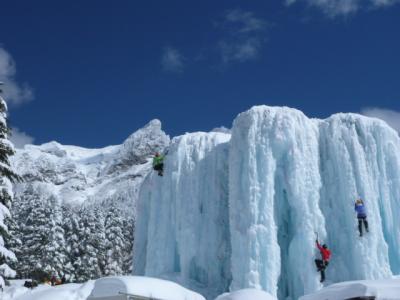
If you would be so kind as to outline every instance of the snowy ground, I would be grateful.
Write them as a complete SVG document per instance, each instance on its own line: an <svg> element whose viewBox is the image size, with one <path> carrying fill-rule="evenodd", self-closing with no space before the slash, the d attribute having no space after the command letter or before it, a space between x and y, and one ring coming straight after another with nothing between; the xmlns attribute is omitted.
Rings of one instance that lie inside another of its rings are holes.
<svg viewBox="0 0 400 300"><path fill-rule="evenodd" d="M322 299L327 300L339 300L348 299L356 297L369 296L375 296L377 300L400 300L400 281L399 277L394 279L380 280L351 281L334 284L320 290L312 294L301 297L299 300L318 300Z"/></svg>
<svg viewBox="0 0 400 300"><path fill-rule="evenodd" d="M6 287L0 297L1 300L69 300L86 300L93 288L94 281L90 281L84 284L67 284L53 287L47 284L41 285L34 289L30 289L23 287L24 280L18 280L12 281L11 287Z"/></svg>
<svg viewBox="0 0 400 300"><path fill-rule="evenodd" d="M53 287L46 285L42 285L32 290L23 287L24 280L14 280L10 287L6 287L3 293L0 293L0 300L94 300L98 297L106 297L119 294L119 292L166 300L205 300L205 298L199 294L189 290L173 282L154 278L133 276L121 276L119 277L107 277L81 284L69 284ZM394 279L378 280L350 281L334 284L324 288L312 294L301 297L298 300L341 300L365 296L375 296L377 300L400 300L400 278L392 278ZM265 292L254 289L244 289L230 293L226 293L219 296L214 300L274 300L278 299Z"/></svg>
<svg viewBox="0 0 400 300"><path fill-rule="evenodd" d="M66 284L53 287L47 284L41 285L34 289L30 289L23 287L25 280L15 280L11 282L11 286L5 288L3 293L0 293L0 300L75 300L100 299L97 297L105 297L119 295L120 292L144 297L148 297L166 300L206 300L203 296L187 289L173 282L154 278L134 276L120 276L118 277L107 277L81 284Z"/></svg>

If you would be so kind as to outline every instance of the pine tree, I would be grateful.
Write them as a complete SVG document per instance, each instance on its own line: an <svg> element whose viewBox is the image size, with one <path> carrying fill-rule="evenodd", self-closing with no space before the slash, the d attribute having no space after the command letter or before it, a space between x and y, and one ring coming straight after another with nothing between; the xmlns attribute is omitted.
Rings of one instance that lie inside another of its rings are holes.
<svg viewBox="0 0 400 300"><path fill-rule="evenodd" d="M16 278L22 278L20 272L19 274L20 264L19 257L21 256L22 242L20 236L20 227L18 223L17 224L16 219L13 213L13 211L11 208L11 218L6 219L6 224L8 228L9 232L9 239L5 241L6 248L12 251L15 255L17 259L14 261L10 261L9 265L12 269L16 271Z"/></svg>
<svg viewBox="0 0 400 300"><path fill-rule="evenodd" d="M132 274L133 272L133 252L134 234L135 222L133 218L125 218L123 221L124 246L123 257L124 255L123 264L123 274L125 275Z"/></svg>
<svg viewBox="0 0 400 300"><path fill-rule="evenodd" d="M5 220L11 217L9 210L13 197L12 187L11 182L20 180L20 178L13 170L10 165L9 159L15 152L13 145L8 139L9 129L7 125L7 105L3 98L0 95L0 285L4 286L4 277L15 277L15 271L9 267L9 263L16 260L15 254L6 247L7 242L10 238L7 227L5 223Z"/></svg>
<svg viewBox="0 0 400 300"><path fill-rule="evenodd" d="M19 269L22 275L38 279L42 279L45 277L50 278L53 274L60 277L64 274L66 268L68 268L67 250L64 238L64 231L62 227L62 219L61 210L59 202L54 195L46 191L45 187L31 185L26 188L23 196L21 200L23 204L18 212L18 216L19 220L24 220L21 224L21 240L24 246L21 251Z"/></svg>
<svg viewBox="0 0 400 300"><path fill-rule="evenodd" d="M80 243L78 251L78 258L75 265L76 267L76 278L79 283L91 279L99 278L104 274L105 262L105 247L104 222L104 218L99 209L87 208L85 207L80 210L79 215L80 215L79 230L77 234L81 242Z"/></svg>
<svg viewBox="0 0 400 300"><path fill-rule="evenodd" d="M63 205L62 209L63 213L63 226L65 237L67 254L68 258L68 263L64 271L68 280L73 282L76 281L77 276L76 271L78 268L80 251L79 253L79 245L81 240L79 236L79 221L77 213L72 209Z"/></svg>
<svg viewBox="0 0 400 300"><path fill-rule="evenodd" d="M109 209L106 215L105 222L106 253L107 254L106 261L105 275L121 275L124 273L123 268L124 266L125 238L123 230L123 223L122 212L113 205Z"/></svg>

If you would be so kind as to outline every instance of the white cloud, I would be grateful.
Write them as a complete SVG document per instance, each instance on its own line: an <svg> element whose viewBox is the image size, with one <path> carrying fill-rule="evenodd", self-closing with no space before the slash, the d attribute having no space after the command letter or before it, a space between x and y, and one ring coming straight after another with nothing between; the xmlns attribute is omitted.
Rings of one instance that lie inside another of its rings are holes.
<svg viewBox="0 0 400 300"><path fill-rule="evenodd" d="M366 116L378 118L383 120L389 125L400 133L400 112L388 109L378 108L363 108L361 111L362 114Z"/></svg>
<svg viewBox="0 0 400 300"><path fill-rule="evenodd" d="M344 16L354 13L362 9L371 9L386 7L393 5L400 2L400 0L285 0L286 5L290 6L294 3L303 2L312 7L315 7L320 9L327 15L331 17Z"/></svg>
<svg viewBox="0 0 400 300"><path fill-rule="evenodd" d="M259 55L266 39L265 37L265 33L268 23L262 19L255 16L253 12L244 11L240 9L228 10L224 15L221 28L223 28L223 36L219 42L218 47L220 51L222 61L226 64L232 62L244 62L256 59Z"/></svg>
<svg viewBox="0 0 400 300"><path fill-rule="evenodd" d="M227 63L233 61L243 62L257 58L262 45L259 39L253 38L249 38L244 40L233 42L229 42L222 40L219 45L221 52L222 62Z"/></svg>
<svg viewBox="0 0 400 300"><path fill-rule="evenodd" d="M16 68L15 63L13 59L9 53L2 48L0 48L0 81L4 83L2 87L4 99L9 103L18 105L29 101L33 99L33 92L31 88L26 84L21 84L17 83L15 79L16 72Z"/></svg>
<svg viewBox="0 0 400 300"><path fill-rule="evenodd" d="M166 47L163 52L161 62L162 66L165 71L175 72L179 73L183 72L185 59L183 55L175 48L171 47Z"/></svg>
<svg viewBox="0 0 400 300"><path fill-rule="evenodd" d="M11 132L10 140L14 145L17 148L23 148L24 145L29 144L33 144L34 140L34 138L14 127Z"/></svg>
<svg viewBox="0 0 400 300"><path fill-rule="evenodd" d="M238 25L239 26L238 31L240 33L253 32L263 30L266 28L267 23L263 20L254 16L255 15L251 12L244 11L240 9L233 9L235 10L230 10L226 12L225 17L225 21L230 23L234 23Z"/></svg>

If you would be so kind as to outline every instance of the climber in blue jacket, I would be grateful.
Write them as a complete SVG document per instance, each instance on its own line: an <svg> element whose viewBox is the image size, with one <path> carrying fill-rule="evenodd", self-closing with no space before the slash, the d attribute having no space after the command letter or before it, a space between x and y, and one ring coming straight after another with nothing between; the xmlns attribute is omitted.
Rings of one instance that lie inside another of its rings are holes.
<svg viewBox="0 0 400 300"><path fill-rule="evenodd" d="M362 223L364 223L364 225L366 232L369 232L367 218L366 209L364 204L362 200L361 199L357 199L355 203L355 211L357 212L358 226L360 237L363 236Z"/></svg>

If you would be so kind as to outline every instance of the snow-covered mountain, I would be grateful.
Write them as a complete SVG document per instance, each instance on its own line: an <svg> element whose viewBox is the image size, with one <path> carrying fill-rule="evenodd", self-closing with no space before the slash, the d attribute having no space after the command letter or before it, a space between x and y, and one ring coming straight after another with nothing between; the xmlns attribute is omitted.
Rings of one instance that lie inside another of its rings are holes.
<svg viewBox="0 0 400 300"><path fill-rule="evenodd" d="M326 273L328 283L349 280L387 278L400 273L400 139L397 133L382 121L354 114L336 114L325 120L310 119L296 109L260 106L242 113L235 119L231 133L190 133L173 139L165 163L165 171L163 179L151 173L146 179L140 192L134 250L135 260L134 270L135 274L169 278L195 289L207 288L210 297L231 289L258 288L284 299L294 299L322 288L313 261L319 254L315 247L316 235L331 248L333 255ZM359 197L363 198L367 206L370 232L360 239L358 235L354 201Z"/></svg>
<svg viewBox="0 0 400 300"><path fill-rule="evenodd" d="M101 205L108 205L115 202L125 213L135 215L135 204L141 183L151 169L151 157L155 151L162 151L169 145L170 139L161 129L161 124L159 120L153 120L144 127L131 135L120 145L107 147L100 149L88 149L75 146L65 146L53 141L39 146L26 145L24 149L18 151L12 159L12 163L16 170L23 178L25 182L16 184L15 189L17 198L23 195L27 188L38 188L52 194L64 204L73 206L82 204L89 205L95 203Z"/></svg>

